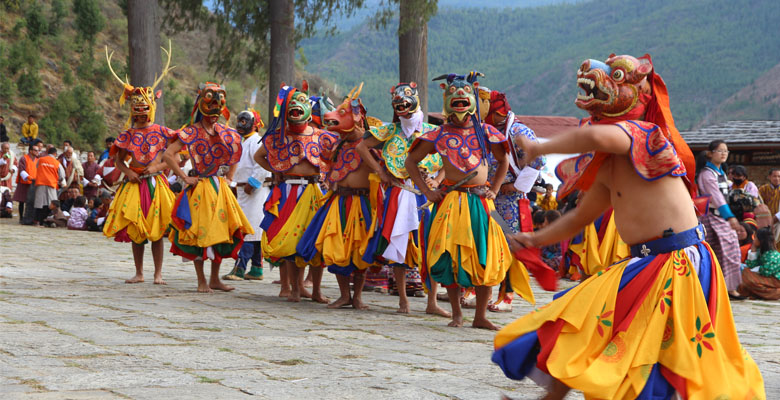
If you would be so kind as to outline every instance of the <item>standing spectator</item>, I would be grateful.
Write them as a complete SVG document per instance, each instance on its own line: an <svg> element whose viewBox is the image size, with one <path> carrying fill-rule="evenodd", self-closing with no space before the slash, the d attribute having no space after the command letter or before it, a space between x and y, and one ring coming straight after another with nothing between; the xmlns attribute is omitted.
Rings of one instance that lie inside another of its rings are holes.
<svg viewBox="0 0 780 400"><path fill-rule="evenodd" d="M108 159L110 153L110 149L113 144L115 140L115 138L113 137L109 137L105 139L105 149L102 153L98 161L99 164Z"/></svg>
<svg viewBox="0 0 780 400"><path fill-rule="evenodd" d="M20 219L20 223L32 225L32 217L33 207L26 207L27 202L33 203L30 199L34 200L34 183L36 175L35 161L38 157L39 145L35 143L29 145L28 153L18 161L18 174L16 180L17 185L12 200L18 202L19 213ZM25 218L25 210L28 214L28 218Z"/></svg>
<svg viewBox="0 0 780 400"><path fill-rule="evenodd" d="M83 166L83 179L82 177L83 192L84 196L88 198L96 197L98 194L98 190L101 179L101 177L98 173L99 165L96 160L95 154L92 150L87 153L87 161Z"/></svg>
<svg viewBox="0 0 780 400"><path fill-rule="evenodd" d="M732 212L727 202L728 194L728 183L726 175L721 167L727 159L729 153L726 143L721 140L715 140L709 143L708 149L697 161L697 183L701 195L710 195L710 211L700 219L706 228L706 240L710 245L716 255L721 267L729 295L733 299L745 299L736 291L741 282L740 267L741 256L737 233L739 222Z"/></svg>
<svg viewBox="0 0 780 400"><path fill-rule="evenodd" d="M65 187L69 188L75 181L77 185L81 182L81 178L84 174L82 165L78 157L74 155L72 144L71 140L65 140L63 143L63 153L58 158L58 160L62 166L65 172L65 181L66 179Z"/></svg>
<svg viewBox="0 0 780 400"><path fill-rule="evenodd" d="M731 190L741 190L750 195L757 198L759 197L758 187L753 182L748 179L747 169L742 165L735 165L728 168L728 177L732 182Z"/></svg>
<svg viewBox="0 0 780 400"><path fill-rule="evenodd" d="M75 230L84 230L86 227L86 220L88 216L86 208L86 197L80 195L75 201L73 206L70 212L70 217L67 224L68 229Z"/></svg>
<svg viewBox="0 0 780 400"><path fill-rule="evenodd" d="M4 117L0 115L0 142L7 142L11 141L7 134L7 130L5 125L4 124Z"/></svg>
<svg viewBox="0 0 780 400"><path fill-rule="evenodd" d="M12 191L13 189L13 181L12 179L13 175L17 170L17 161L15 156L10 149L10 143L6 142L2 142L0 145L0 187L5 187Z"/></svg>
<svg viewBox="0 0 780 400"><path fill-rule="evenodd" d="M22 125L22 129L21 133L22 135L21 142L28 145L32 143L37 139L38 133L38 126L35 120L35 116L31 114L28 117L27 122Z"/></svg>
<svg viewBox="0 0 780 400"><path fill-rule="evenodd" d="M40 225L49 213L49 206L53 200L57 200L57 189L64 179L64 170L56 158L57 150L54 146L48 148L46 155L41 157L36 160L36 170L37 174L35 183L36 187L35 198L35 225Z"/></svg>

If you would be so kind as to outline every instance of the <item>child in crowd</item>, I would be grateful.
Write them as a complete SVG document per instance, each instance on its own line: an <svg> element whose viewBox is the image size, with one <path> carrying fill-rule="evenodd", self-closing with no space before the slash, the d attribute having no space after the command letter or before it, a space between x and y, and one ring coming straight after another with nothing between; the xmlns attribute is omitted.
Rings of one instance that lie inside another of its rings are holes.
<svg viewBox="0 0 780 400"><path fill-rule="evenodd" d="M742 283L738 289L740 294L767 300L776 300L780 299L780 252L778 252L774 242L774 236L770 227L764 227L756 231L755 238L746 260L747 268L742 270Z"/></svg>
<svg viewBox="0 0 780 400"><path fill-rule="evenodd" d="M68 229L73 230L86 230L86 222L88 215L86 208L86 197L82 196L78 196L75 200L70 212L70 218L67 223Z"/></svg>
<svg viewBox="0 0 780 400"><path fill-rule="evenodd" d="M66 227L68 220L68 216L66 216L60 207L60 202L57 200L53 200L50 202L49 209L50 211L48 216L44 219L44 225L54 228L59 227Z"/></svg>

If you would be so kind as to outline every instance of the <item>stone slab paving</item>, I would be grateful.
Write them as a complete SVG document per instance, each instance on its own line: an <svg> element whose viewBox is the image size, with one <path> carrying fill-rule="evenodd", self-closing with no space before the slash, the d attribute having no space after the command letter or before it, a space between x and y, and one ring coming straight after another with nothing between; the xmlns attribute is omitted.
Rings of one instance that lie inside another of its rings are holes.
<svg viewBox="0 0 780 400"><path fill-rule="evenodd" d="M503 393L519 399L539 398L542 393L533 383L510 381L490 360L493 332L445 327L448 320L424 314L425 299L412 298L411 315L396 315L397 297L376 293L365 293L370 311L332 310L308 301L292 304L276 297L279 287L270 283L279 273L266 269L266 280L259 282L236 282L237 290L231 293L197 294L193 266L167 253L163 272L168 286L151 285L151 254L146 256L148 282L130 286L122 282L134 273L130 245L113 242L96 233L19 226L15 220L0 220L0 399L149 399L172 398L205 399L285 399L290 398L331 399L498 399ZM741 339L763 372L769 398L780 398L780 302L745 301L732 304ZM489 315L502 326L531 310L531 306L517 301L513 313ZM334 299L339 294L334 277L325 273L324 293ZM552 295L534 287L539 305L549 302ZM581 394L573 393L568 398L582 398Z"/></svg>

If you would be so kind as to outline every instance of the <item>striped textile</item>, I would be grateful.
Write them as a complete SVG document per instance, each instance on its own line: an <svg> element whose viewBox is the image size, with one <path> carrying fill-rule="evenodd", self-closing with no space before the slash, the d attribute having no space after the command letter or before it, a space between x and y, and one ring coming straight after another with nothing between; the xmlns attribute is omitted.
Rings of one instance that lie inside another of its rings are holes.
<svg viewBox="0 0 780 400"><path fill-rule="evenodd" d="M707 213L701 220L706 229L706 240L710 245L717 258L721 268L728 291L736 290L741 283L740 265L741 255L737 234L725 220L711 213Z"/></svg>

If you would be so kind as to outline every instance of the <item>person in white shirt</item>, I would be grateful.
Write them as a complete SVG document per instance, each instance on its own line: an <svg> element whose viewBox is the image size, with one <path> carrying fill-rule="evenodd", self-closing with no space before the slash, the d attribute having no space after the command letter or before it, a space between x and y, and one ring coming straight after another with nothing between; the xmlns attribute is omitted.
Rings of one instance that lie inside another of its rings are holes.
<svg viewBox="0 0 780 400"><path fill-rule="evenodd" d="M252 109L243 111L238 115L236 129L242 136L242 154L231 180L235 184L238 203L254 229L256 233L244 236L244 242L241 248L233 270L222 278L228 280L263 280L261 245L262 233L260 226L264 216L263 207L266 199L270 192L269 187L263 185L263 181L271 176L270 172L264 169L254 161L253 156L261 146L258 129L265 127L258 112ZM251 269L246 273L247 266L251 262Z"/></svg>

